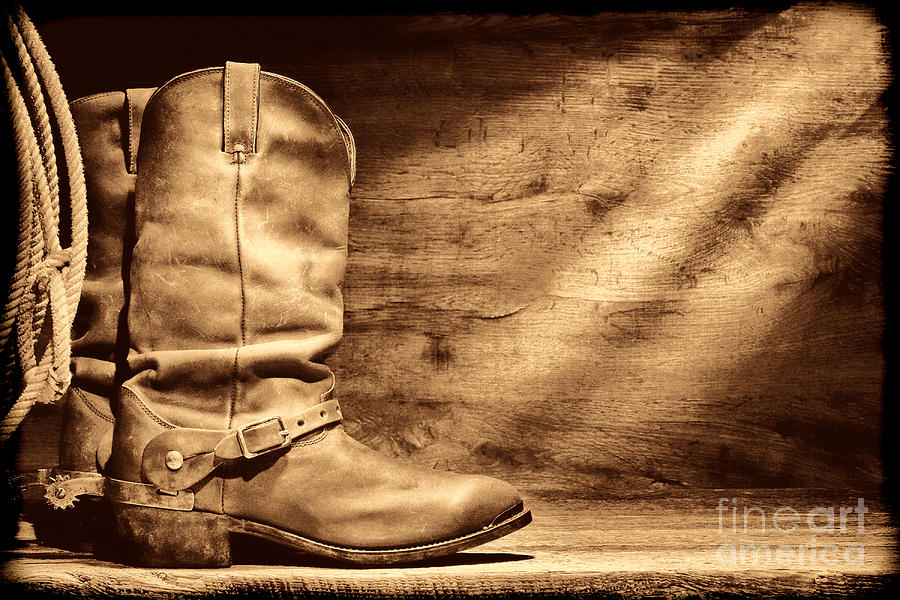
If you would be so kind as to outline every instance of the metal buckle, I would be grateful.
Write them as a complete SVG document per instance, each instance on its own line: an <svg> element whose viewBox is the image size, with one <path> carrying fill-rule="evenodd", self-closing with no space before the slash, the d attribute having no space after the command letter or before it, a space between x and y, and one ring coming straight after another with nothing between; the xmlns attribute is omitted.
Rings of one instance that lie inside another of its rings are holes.
<svg viewBox="0 0 900 600"><path fill-rule="evenodd" d="M291 439L290 432L286 429L282 416L275 416L251 423L243 426L235 431L239 447L244 457L249 459L285 447L291 443ZM272 422L277 422L279 429L279 434L282 438L281 441L269 446L256 450L252 451L248 449L245 437L245 432L252 429L260 427Z"/></svg>

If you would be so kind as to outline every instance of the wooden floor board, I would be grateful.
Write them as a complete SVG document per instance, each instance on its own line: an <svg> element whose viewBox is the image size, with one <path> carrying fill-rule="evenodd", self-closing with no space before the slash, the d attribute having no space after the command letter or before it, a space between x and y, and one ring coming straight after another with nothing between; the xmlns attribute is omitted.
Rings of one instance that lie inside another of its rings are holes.
<svg viewBox="0 0 900 600"><path fill-rule="evenodd" d="M606 501L531 502L535 522L510 536L471 550L422 565L370 568L345 567L285 553L265 544L248 541L236 551L239 562L227 569L202 570L128 567L23 541L23 547L7 553L2 576L18 590L42 591L84 598L109 598L127 594L151 598L185 595L201 598L252 593L256 597L298 597L311 594L335 594L350 597L483 597L531 595L537 596L658 597L782 597L871 595L889 591L897 565L897 531L877 496L852 491L837 493L820 490L686 490ZM828 534L827 510L834 509L834 529ZM860 497L866 510L861 519L847 508L858 509ZM813 515L812 528L807 518L818 507L825 514ZM844 532L840 523L841 506L845 508ZM749 510L745 532L743 510Z"/></svg>

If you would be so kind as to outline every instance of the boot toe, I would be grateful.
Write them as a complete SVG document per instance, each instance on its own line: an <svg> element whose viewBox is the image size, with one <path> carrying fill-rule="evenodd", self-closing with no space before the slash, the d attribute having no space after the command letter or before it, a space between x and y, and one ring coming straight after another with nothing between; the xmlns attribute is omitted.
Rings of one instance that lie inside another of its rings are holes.
<svg viewBox="0 0 900 600"><path fill-rule="evenodd" d="M465 525L463 534L487 528L496 525L521 512L523 503L522 499L514 487L503 481L485 476L471 476L466 492L458 506L460 513L461 520Z"/></svg>

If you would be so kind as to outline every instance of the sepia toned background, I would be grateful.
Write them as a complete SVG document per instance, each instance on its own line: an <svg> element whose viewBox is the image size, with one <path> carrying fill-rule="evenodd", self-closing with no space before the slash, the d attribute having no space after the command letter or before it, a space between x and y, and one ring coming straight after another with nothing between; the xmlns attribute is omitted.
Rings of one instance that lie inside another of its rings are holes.
<svg viewBox="0 0 900 600"><path fill-rule="evenodd" d="M510 16L99 16L47 19L38 27L71 99L100 91L158 85L184 71L240 59L298 80L315 90L350 127L358 144L358 174L351 207L344 342L331 360L351 433L376 449L430 466L502 476L536 498L596 498L686 487L791 487L872 488L882 484L881 434L885 363L883 350L882 215L892 155L883 95L892 78L884 28L873 10L849 4L800 4L786 10ZM24 427L20 464L26 469L52 460L54 409L41 407Z"/></svg>

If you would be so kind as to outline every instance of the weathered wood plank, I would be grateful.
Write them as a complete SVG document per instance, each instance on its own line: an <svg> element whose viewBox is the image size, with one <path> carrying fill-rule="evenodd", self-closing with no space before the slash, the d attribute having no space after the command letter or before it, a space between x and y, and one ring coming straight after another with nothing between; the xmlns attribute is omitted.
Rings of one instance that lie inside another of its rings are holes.
<svg viewBox="0 0 900 600"><path fill-rule="evenodd" d="M241 562L225 570L156 569L126 568L115 564L47 548L28 546L8 554L1 574L14 589L79 598L108 598L128 594L143 598L184 597L204 598L251 593L256 597L299 597L318 593L346 597L555 597L559 596L635 598L642 597L842 597L887 594L893 581L897 554L896 533L877 497L863 497L864 512L861 519L856 511L861 494L798 490L709 490L698 495L653 494L613 501L533 503L535 522L519 532L474 550L427 564L390 568L350 568L315 562L253 543L244 549ZM818 507L834 510L834 529L827 534L828 520L824 515L808 517ZM844 506L846 517L843 531L839 517ZM749 509L745 530L744 509Z"/></svg>
<svg viewBox="0 0 900 600"><path fill-rule="evenodd" d="M352 208L345 341L332 360L352 432L373 446L427 464L504 476L535 494L586 496L679 486L877 486L882 481L880 447L883 373L882 206L892 153L881 96L890 79L882 27L870 9L851 5L801 4L786 10L557 16L98 18L45 23L41 30L72 96L131 85L155 85L180 72L229 59L251 60L310 85L350 124L359 145L359 169ZM238 52L227 40L237 31L251 40ZM128 57L107 51L120 37ZM156 43L160 30L168 33L165 47Z"/></svg>

